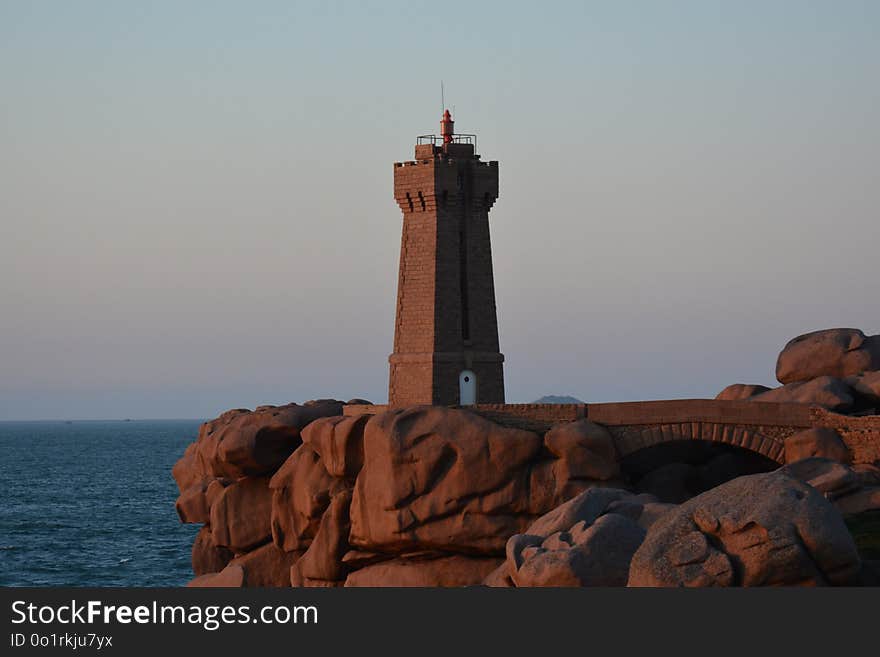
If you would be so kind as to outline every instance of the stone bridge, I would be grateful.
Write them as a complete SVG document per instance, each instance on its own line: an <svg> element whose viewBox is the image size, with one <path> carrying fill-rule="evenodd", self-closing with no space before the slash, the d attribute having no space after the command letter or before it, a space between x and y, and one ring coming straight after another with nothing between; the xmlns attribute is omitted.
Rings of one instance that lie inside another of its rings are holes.
<svg viewBox="0 0 880 657"><path fill-rule="evenodd" d="M828 427L837 431L851 452L854 463L873 463L880 460L880 416L848 416L832 413L820 408L801 404L691 399L589 404L499 404L468 406L467 409L499 424L524 428L543 433L553 424L587 419L607 427L613 436L621 459L643 449L665 443L694 440L724 443L756 452L780 464L784 463L784 439L795 433L811 427ZM345 407L345 415L387 411L387 406L350 405Z"/></svg>

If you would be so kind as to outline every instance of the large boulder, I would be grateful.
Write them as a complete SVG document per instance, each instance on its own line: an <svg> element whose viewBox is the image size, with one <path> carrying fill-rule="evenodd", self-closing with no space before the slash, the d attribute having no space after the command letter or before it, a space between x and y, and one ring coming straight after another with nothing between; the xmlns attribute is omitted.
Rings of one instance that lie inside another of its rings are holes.
<svg viewBox="0 0 880 657"><path fill-rule="evenodd" d="M527 535L518 535L507 544L512 553L507 558L509 569L512 564L519 564L510 574L511 580L518 587L555 586L624 586L627 581L631 558L645 537L645 530L630 518L613 513L603 515L590 525L581 521L567 530L555 533L544 539ZM539 538L533 543L524 542L524 539Z"/></svg>
<svg viewBox="0 0 880 657"><path fill-rule="evenodd" d="M866 337L861 330L850 328L835 328L808 333L794 338L787 344L779 355L776 367L776 378L784 384L806 381L823 376L829 376L841 378L858 374L865 371L880 369L880 336Z"/></svg>
<svg viewBox="0 0 880 657"><path fill-rule="evenodd" d="M777 471L805 483L824 495L827 499L833 499L857 491L863 487L863 482L857 472L850 467L840 462L820 457L811 457L793 462L782 467Z"/></svg>
<svg viewBox="0 0 880 657"><path fill-rule="evenodd" d="M553 465L554 478L557 482L570 485L572 490L559 490L558 494L564 497L568 497L582 490L581 481L612 481L621 476L614 439L606 428L584 419L577 421L558 424L549 430L544 437L544 443L548 451L558 458Z"/></svg>
<svg viewBox="0 0 880 657"><path fill-rule="evenodd" d="M214 543L219 546L229 547L236 552L244 552L269 540L271 533L272 494L267 477L245 477L220 490L210 509L210 522Z"/></svg>
<svg viewBox="0 0 880 657"><path fill-rule="evenodd" d="M852 458L850 452L840 436L835 430L823 427L817 427L797 432L784 440L785 463L790 463L812 457L818 457L825 458L843 463L850 463Z"/></svg>
<svg viewBox="0 0 880 657"><path fill-rule="evenodd" d="M335 493L347 487L344 481L330 476L323 464L321 458L311 445L303 444L293 453L271 479L268 485L272 491L271 518L271 533L275 545L286 551L305 550L317 532L323 515Z"/></svg>
<svg viewBox="0 0 880 657"><path fill-rule="evenodd" d="M348 569L342 559L349 550L348 536L350 529L349 511L352 495L351 489L344 489L333 496L327 509L323 515L317 532L305 553L294 566L303 580L316 580L330 582L344 582ZM293 582L297 575L292 575Z"/></svg>
<svg viewBox="0 0 880 657"><path fill-rule="evenodd" d="M861 568L856 547L839 512L818 491L783 472L777 471L738 478L700 495L667 512L650 528L644 541L632 558L628 586L687 586L846 585L856 581Z"/></svg>
<svg viewBox="0 0 880 657"><path fill-rule="evenodd" d="M850 388L843 380L829 376L822 376L805 382L791 383L751 397L749 401L764 402L799 403L820 406L833 411L844 411L853 407L854 399Z"/></svg>
<svg viewBox="0 0 880 657"><path fill-rule="evenodd" d="M210 516L210 510L206 495L207 488L215 480L210 477L202 477L184 489L176 500L175 507L181 522L201 524L209 522Z"/></svg>
<svg viewBox="0 0 880 657"><path fill-rule="evenodd" d="M845 383L850 386L851 390L867 404L874 405L875 407L880 406L880 371L871 371L858 375L854 375L846 378Z"/></svg>
<svg viewBox="0 0 880 657"><path fill-rule="evenodd" d="M880 469L867 464L851 466L824 458L812 457L786 465L779 470L808 484L829 499L844 516L853 516L880 509Z"/></svg>
<svg viewBox="0 0 880 657"><path fill-rule="evenodd" d="M717 400L745 400L772 389L769 387L757 384L732 384L723 389L715 398Z"/></svg>
<svg viewBox="0 0 880 657"><path fill-rule="evenodd" d="M574 457L565 468L553 470L559 459L545 447L541 437L531 431L501 426L465 410L425 406L387 411L372 418L366 425L364 436L364 464L356 482L351 510L351 544L361 550L396 553L412 550L433 550L463 553L501 555L508 537L524 529L532 520L593 483L587 479L557 481L556 475L566 477L587 472L585 463L575 463L601 441L580 435L585 444L578 447L576 439L560 438L553 447Z"/></svg>
<svg viewBox="0 0 880 657"><path fill-rule="evenodd" d="M579 523L591 524L610 509L617 503L624 501L637 501L642 504L657 501L653 497L645 495L635 495L627 490L612 488L591 488L554 508L538 518L524 530L524 534L533 536L546 537L558 532L566 530ZM632 519L638 519L637 515Z"/></svg>
<svg viewBox="0 0 880 657"><path fill-rule="evenodd" d="M321 418L308 425L302 432L302 440L314 450L320 457L324 467L331 476L354 481L363 465L363 436L366 423L373 416L364 414L356 416L341 416Z"/></svg>
<svg viewBox="0 0 880 657"><path fill-rule="evenodd" d="M244 569L239 565L230 565L218 572L207 573L197 576L186 585L187 587L200 588L238 588L244 586Z"/></svg>
<svg viewBox="0 0 880 657"><path fill-rule="evenodd" d="M183 457L174 468L173 473L182 492L200 477L208 476L238 478L244 476L257 476L270 473L277 469L301 443L301 430L317 418L342 414L343 403L335 400L316 400L302 405L262 406L252 411L237 409L228 411L217 418L202 425L196 442L186 450Z"/></svg>
<svg viewBox="0 0 880 657"><path fill-rule="evenodd" d="M182 494L189 488L201 480L210 477L199 465L197 457L197 442L192 442L186 448L180 459L176 462L172 468L172 475L178 487L178 491Z"/></svg>
<svg viewBox="0 0 880 657"><path fill-rule="evenodd" d="M626 584L631 557L644 539L646 529L639 521L646 519L652 524L659 516L653 508L658 506L656 499L648 495L636 495L624 490L608 488L591 488L539 518L522 533L513 536L507 541L505 567L491 573L484 582L488 586L534 587L539 586L622 586Z"/></svg>
<svg viewBox="0 0 880 657"><path fill-rule="evenodd" d="M242 587L290 587L290 569L302 555L302 551L285 552L279 549L272 543L268 543L258 548L239 556L232 560L226 569L238 567L243 571Z"/></svg>
<svg viewBox="0 0 880 657"><path fill-rule="evenodd" d="M446 555L423 558L397 558L364 567L349 574L345 582L345 587L457 587L478 585L502 563L502 559L487 557L471 557L460 555Z"/></svg>
<svg viewBox="0 0 880 657"><path fill-rule="evenodd" d="M219 572L233 559L234 555L232 551L226 547L218 546L214 541L210 526L203 526L197 534L192 547L192 568L195 575L200 575Z"/></svg>

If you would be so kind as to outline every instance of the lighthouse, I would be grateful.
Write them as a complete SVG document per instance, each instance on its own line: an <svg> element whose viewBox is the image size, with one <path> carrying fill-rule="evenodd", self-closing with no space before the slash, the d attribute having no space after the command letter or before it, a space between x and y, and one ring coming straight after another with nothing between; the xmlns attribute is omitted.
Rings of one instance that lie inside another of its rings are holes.
<svg viewBox="0 0 880 657"><path fill-rule="evenodd" d="M476 135L455 133L453 118L447 109L442 116L439 135L418 136L413 160L394 163L394 195L403 216L393 353L390 357L389 405L404 406L419 404L456 405L504 403L503 356L500 352L488 214L498 196L498 161L483 162L476 152Z"/></svg>

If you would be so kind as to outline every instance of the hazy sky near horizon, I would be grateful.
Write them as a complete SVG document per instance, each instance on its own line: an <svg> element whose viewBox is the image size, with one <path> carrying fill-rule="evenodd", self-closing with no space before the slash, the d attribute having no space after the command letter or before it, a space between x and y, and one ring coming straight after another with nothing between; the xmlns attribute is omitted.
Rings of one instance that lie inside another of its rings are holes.
<svg viewBox="0 0 880 657"><path fill-rule="evenodd" d="M776 353L790 337L811 330L842 325L880 333L878 250L880 200L880 3L876 2L293 2L0 2L0 419L210 417L226 409L323 397L385 399L393 328L401 216L392 198L392 162L411 158L416 135L438 131L441 78L459 131L477 133L482 158L500 160L501 194L490 216L501 339L509 401L529 401L544 394L571 394L589 401L712 396L730 382L772 383Z"/></svg>

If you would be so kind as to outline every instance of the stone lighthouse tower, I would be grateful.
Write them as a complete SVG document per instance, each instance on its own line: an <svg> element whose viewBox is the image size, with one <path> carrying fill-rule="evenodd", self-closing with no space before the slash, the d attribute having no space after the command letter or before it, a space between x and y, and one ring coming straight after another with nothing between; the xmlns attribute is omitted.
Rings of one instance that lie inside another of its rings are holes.
<svg viewBox="0 0 880 657"><path fill-rule="evenodd" d="M476 136L454 133L452 117L447 109L441 122L441 135L418 136L414 160L394 163L394 196L402 211L403 218L393 355L390 359L389 405L396 406L420 404L449 405L504 402L503 359L499 346L488 214L498 195L498 161L483 162L475 152Z"/></svg>

